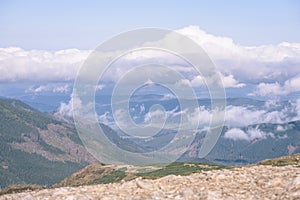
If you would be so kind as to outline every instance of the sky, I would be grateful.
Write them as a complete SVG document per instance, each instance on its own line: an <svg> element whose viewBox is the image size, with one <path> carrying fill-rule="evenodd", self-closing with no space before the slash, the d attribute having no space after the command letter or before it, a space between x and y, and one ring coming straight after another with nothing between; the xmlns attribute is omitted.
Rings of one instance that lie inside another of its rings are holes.
<svg viewBox="0 0 300 200"><path fill-rule="evenodd" d="M273 135L254 129L246 132L238 128L259 123L284 123L300 119L300 0L253 0L249 1L229 0L209 0L205 1L195 0L186 1L172 0L157 0L145 1L135 0L119 1L113 0L105 1L47 0L43 1L33 0L0 0L0 97L17 98L36 106L40 105L44 110L51 111L55 110L64 115L72 115L74 102L79 104L86 112L88 104L82 105L80 99L72 94L74 81L79 70L86 58L99 44L116 35L130 30L148 27L153 27L170 29L190 38L204 49L220 72L220 77L226 92L226 97L242 97L267 100L263 107L230 105L226 107L226 125L232 128L225 136L232 139L251 140L256 137L266 138ZM97 91L113 91L108 82L117 83L129 70L129 63L142 63L148 60L165 58L176 71L186 75L189 71L188 67L161 52L142 52L125 57L121 66L111 67L105 77L107 81L95 86ZM213 112L200 106L189 114L184 111L168 110L167 114L175 117L182 113L187 115L188 122L198 121L204 118L209 119ZM203 76L191 73L175 83L171 83L175 86L200 88L205 84ZM148 79L147 73L136 73L130 80L143 79L147 84L153 81ZM109 120L111 114L105 110L99 117L105 121ZM280 106L277 100L288 100L285 106ZM169 75L160 73L162 79L169 81L164 75ZM113 57L117 52L109 52ZM140 110L146 111L142 105ZM156 112L158 116L166 116ZM149 116L150 111L143 116ZM173 96L164 96L169 98Z"/></svg>
<svg viewBox="0 0 300 200"><path fill-rule="evenodd" d="M165 28L176 31L192 39L205 50L218 69L227 94L254 98L279 96L287 98L291 95L298 99L300 88L300 1L294 0L237 1L232 0L226 1L175 1L167 0L137 1L133 0L123 1L74 1L66 0L62 1L10 0L0 0L0 96L5 96L13 91L21 91L26 94L47 92L60 93L71 92L73 82L80 67L91 51L104 41L118 34L135 29L147 27ZM203 77L194 74L187 79L182 79L180 83L195 87L203 85ZM113 70L107 80L115 80L124 75L128 68L124 67ZM175 66L181 64L173 60L171 64ZM177 66L176 70L187 70ZM102 84L100 88L105 89L107 85ZM140 62L135 57L134 62ZM127 62L133 62L129 58ZM137 78L142 78L139 74Z"/></svg>
<svg viewBox="0 0 300 200"><path fill-rule="evenodd" d="M118 1L114 0L108 1L76 1L72 0L56 1L47 1L30 0L26 1L18 0L0 0L0 47L8 47L15 46L27 50L37 49L40 50L57 50L73 48L82 49L93 49L99 44L105 40L121 32L144 27L155 27L173 29L180 29L187 26L194 25L211 34L219 36L233 38L234 42L246 46L277 44L283 42L300 42L300 2L296 0L271 0L259 1L261 0L245 1L232 0L226 1L217 0L205 1L189 1L169 0L161 1L157 0L145 1L132 0L124 1Z"/></svg>

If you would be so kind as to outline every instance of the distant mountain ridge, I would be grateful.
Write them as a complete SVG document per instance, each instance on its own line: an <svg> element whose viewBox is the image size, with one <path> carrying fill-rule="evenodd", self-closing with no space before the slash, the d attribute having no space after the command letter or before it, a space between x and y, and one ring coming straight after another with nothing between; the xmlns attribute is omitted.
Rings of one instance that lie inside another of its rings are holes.
<svg viewBox="0 0 300 200"><path fill-rule="evenodd" d="M300 153L300 121L292 121L284 125L289 127L289 129L283 130L277 130L277 126L285 126L281 124L265 124L251 125L241 128L244 132L251 131L262 131L266 133L270 134L247 140L234 140L225 136L229 128L225 126L220 137L212 150L206 158L211 163L226 165L242 165L253 164L266 159L271 159ZM200 161L197 156L204 138L204 133L199 133L196 137L191 147L180 159L183 161Z"/></svg>
<svg viewBox="0 0 300 200"><path fill-rule="evenodd" d="M10 184L19 183L31 183L43 185L51 185L57 182L82 168L88 164L97 162L97 160L87 152L82 143L73 124L58 119L49 113L43 113L18 100L12 99L0 99L0 186L4 187ZM223 131L216 145L210 153L205 159L199 159L198 155L205 133L200 130L189 149L178 161L213 163L225 165L245 165L258 162L265 159L276 158L282 156L300 153L300 121L293 121L284 124L268 123L256 124L238 128L243 132L256 131L261 131L268 134L259 137L255 137L248 139L236 139L227 137L226 134L231 127L224 126ZM106 125L100 124L108 138L119 147L127 151L142 153L152 151L159 148L172 139L176 131L166 129L162 130L151 140L133 139L125 137L125 133L120 133ZM235 105L246 105L263 106L265 102L248 99L229 99L230 104Z"/></svg>

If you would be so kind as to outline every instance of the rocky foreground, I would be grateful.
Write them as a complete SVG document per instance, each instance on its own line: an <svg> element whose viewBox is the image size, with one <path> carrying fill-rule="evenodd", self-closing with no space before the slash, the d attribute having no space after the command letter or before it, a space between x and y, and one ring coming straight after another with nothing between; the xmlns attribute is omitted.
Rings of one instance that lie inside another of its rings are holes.
<svg viewBox="0 0 300 200"><path fill-rule="evenodd" d="M95 199L184 199L273 199L300 199L300 168L296 166L268 166L260 165L258 166L252 166L228 169L205 171L201 173L197 173L187 176L179 176L171 175L154 180L144 179L139 178L126 182L75 187L65 187L28 192L4 195L0 196L0 200L17 199Z"/></svg>

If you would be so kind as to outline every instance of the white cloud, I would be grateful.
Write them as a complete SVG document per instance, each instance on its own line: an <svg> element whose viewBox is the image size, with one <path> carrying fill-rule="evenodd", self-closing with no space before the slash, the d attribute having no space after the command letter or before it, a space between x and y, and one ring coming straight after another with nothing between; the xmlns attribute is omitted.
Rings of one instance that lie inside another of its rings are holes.
<svg viewBox="0 0 300 200"><path fill-rule="evenodd" d="M190 85L196 87L201 87L205 86L206 82L205 84L205 78L199 75L195 77L191 80Z"/></svg>
<svg viewBox="0 0 300 200"><path fill-rule="evenodd" d="M267 100L266 102L265 100L264 106L266 109L270 109L279 108L281 105L279 101L273 100Z"/></svg>
<svg viewBox="0 0 300 200"><path fill-rule="evenodd" d="M211 111L205 108L205 106L201 106L199 107L194 109L194 111L190 113L186 112L185 113L187 117L188 123L191 123L195 125L199 124L201 126L208 126L211 120L212 116L212 115Z"/></svg>
<svg viewBox="0 0 300 200"><path fill-rule="evenodd" d="M188 79L182 79L178 81L174 84L179 87L183 86L187 86L191 87L192 86L191 83Z"/></svg>
<svg viewBox="0 0 300 200"><path fill-rule="evenodd" d="M186 79L182 79L176 83L179 86L183 85L181 86L199 87L204 87L206 84L207 81L209 85L213 83L211 79L210 81L208 77L206 80L203 76L199 75L197 75L190 80ZM228 75L226 76L220 73L220 78L222 82L224 88L241 88L245 86L247 85L243 83L240 83L235 79L233 75Z"/></svg>
<svg viewBox="0 0 300 200"><path fill-rule="evenodd" d="M257 85L256 91L251 94L264 96L271 95L282 95L300 91L300 43L291 43L283 42L277 45L245 46L237 44L230 38L217 36L207 33L196 26L189 26L176 31L189 37L202 46L221 73L221 78L224 84L225 88L240 88L244 87L250 83ZM0 81L5 82L9 81L30 80L58 81L65 80L73 80L76 76L77 72L91 50L87 50L69 49L57 51L33 50L28 51L17 47L11 47L7 48L0 48ZM145 60L156 61L163 57L167 64L174 67L174 69L183 73L192 73L191 67L185 66L181 60L175 56L162 51L147 50L142 52L137 51L131 53L126 56L119 62L120 66L108 72L106 81L114 81L123 76L130 66L128 63L139 63ZM191 86L203 86L204 82L203 78L197 74L193 75L176 83ZM108 52L109 56L113 56L117 52ZM40 87L36 92L42 91L46 88ZM135 78L145 78L139 74ZM58 92L64 90L62 87ZM100 87L97 89L104 89Z"/></svg>
<svg viewBox="0 0 300 200"><path fill-rule="evenodd" d="M275 137L273 133L267 133L262 131L257 127L255 128L251 128L246 131L246 132L238 128L234 128L230 129L224 134L224 138L235 140L241 140L252 141L256 139L267 139L265 138L270 137L274 138Z"/></svg>
<svg viewBox="0 0 300 200"><path fill-rule="evenodd" d="M235 79L233 75L231 75L225 76L221 74L222 81L225 88L240 88L246 86L246 84L242 83L240 83Z"/></svg>
<svg viewBox="0 0 300 200"><path fill-rule="evenodd" d="M262 122L269 123L284 123L289 121L292 119L289 116L289 114L285 107L283 110L277 111L266 112L262 117Z"/></svg>
<svg viewBox="0 0 300 200"><path fill-rule="evenodd" d="M56 111L56 115L58 115L72 117L73 115L72 103L71 102L67 103L62 102L61 101L60 106L57 112Z"/></svg>
<svg viewBox="0 0 300 200"><path fill-rule="evenodd" d="M128 119L127 111L124 109L120 109L116 110L113 114L114 120L119 127L128 127L131 123L129 122L131 122L129 118Z"/></svg>
<svg viewBox="0 0 300 200"><path fill-rule="evenodd" d="M14 47L7 48L0 48L0 81L7 81L30 80L55 80L59 81L66 80L72 80L76 75L77 71L84 60L90 52L85 50L71 49L56 51L33 50L27 51L20 48Z"/></svg>
<svg viewBox="0 0 300 200"><path fill-rule="evenodd" d="M141 106L140 104L140 114L144 113L145 111L145 107L143 103Z"/></svg>
<svg viewBox="0 0 300 200"><path fill-rule="evenodd" d="M249 129L245 132L240 129L251 125L255 125L265 123L280 124L276 128L277 131L286 131L289 127L285 125L281 125L294 120L300 120L300 99L283 104L275 101L267 101L264 106L260 107L244 106L234 106L232 105L226 106L225 115L225 120L224 124L230 129L225 135L226 138L245 140L262 139L268 137L274 137L273 133L266 133L261 131L257 128ZM138 104L134 107L138 110L140 116L139 117L144 119L143 121L144 125L153 122L159 123L164 122L167 118L171 123L175 122L178 126L178 122L175 117L182 116L182 125L188 127L198 124L201 127L208 127L212 118L212 113L211 109L204 106L202 106L192 109L181 110L177 107L171 110L166 111L159 109L153 109L146 113L145 112L146 108L143 104L139 105ZM71 100L67 103L61 103L59 108L57 114L68 116L73 116L73 105L77 106L77 110L86 110L88 115L93 106L90 104L85 105L77 98L72 93ZM130 121L126 110L121 109L116 111L115 118L122 127L127 127ZM115 119L107 112L102 115L98 116L99 122L110 123ZM170 127L175 125L170 124Z"/></svg>
<svg viewBox="0 0 300 200"><path fill-rule="evenodd" d="M175 109L164 111L166 110L159 109L151 110L147 113L145 114L144 119L144 123L148 123L152 121L156 121L159 122L164 121L169 118L171 117L175 117L183 113L182 111L178 111L178 107L173 108Z"/></svg>
<svg viewBox="0 0 300 200"><path fill-rule="evenodd" d="M282 86L277 82L273 83L261 83L257 85L256 89L257 90L253 93L261 96L274 95L281 95L286 94L286 91L284 91Z"/></svg>
<svg viewBox="0 0 300 200"><path fill-rule="evenodd" d="M162 98L161 99L162 101L174 99L177 97L172 94L164 94Z"/></svg>
<svg viewBox="0 0 300 200"><path fill-rule="evenodd" d="M105 114L99 115L98 116L98 121L102 123L107 124L107 125L110 124L110 123L112 119L112 117L110 113L108 112L103 113Z"/></svg>
<svg viewBox="0 0 300 200"><path fill-rule="evenodd" d="M56 115L60 116L64 116L71 117L75 115L78 116L82 117L86 119L90 119L94 120L95 116L93 111L94 107L93 102L89 102L83 103L82 101L76 94L72 93L70 97L70 99L68 103L62 102L61 101L60 106L55 114Z"/></svg>
<svg viewBox="0 0 300 200"><path fill-rule="evenodd" d="M226 107L225 118L225 124L230 127L244 127L250 125L265 123L275 123L280 124L289 122L295 120L300 119L300 113L295 112L296 106L294 101L291 106L293 107L285 106L282 108L275 110L269 110L271 109L267 107L261 108L257 108L238 106L228 106ZM292 117L296 115L298 117Z"/></svg>
<svg viewBox="0 0 300 200"><path fill-rule="evenodd" d="M40 86L34 89L32 88L29 89L29 91L33 91L34 93L38 93L44 91L49 91L49 88L47 86L43 85Z"/></svg>
<svg viewBox="0 0 300 200"><path fill-rule="evenodd" d="M286 81L284 85L284 89L287 91L289 92L287 93L295 92L299 92L300 90L300 75L296 76Z"/></svg>
<svg viewBox="0 0 300 200"><path fill-rule="evenodd" d="M149 79L143 84L148 85L153 85L155 83L150 79Z"/></svg>
<svg viewBox="0 0 300 200"><path fill-rule="evenodd" d="M285 81L283 85L281 85L277 82L273 83L261 83L257 85L256 90L254 93L256 95L262 96L273 95L284 95L289 94L295 92L300 92L300 75L298 75L294 77Z"/></svg>
<svg viewBox="0 0 300 200"><path fill-rule="evenodd" d="M288 135L286 134L282 135L284 136L279 136L276 138L280 139L284 139L288 138Z"/></svg>
<svg viewBox="0 0 300 200"><path fill-rule="evenodd" d="M232 128L246 127L250 125L265 123L281 124L296 120L300 120L300 100L291 102L291 106L285 106L282 108L270 107L269 102L265 107L261 108L256 107L236 106L231 106L233 105L226 106L225 113L225 120L224 124L229 127ZM183 112L187 119L188 123L204 125L208 126L212 117L212 111L204 106L199 106L201 107L197 108L192 112ZM271 110L275 108L278 110ZM275 103L272 104L275 105Z"/></svg>
<svg viewBox="0 0 300 200"><path fill-rule="evenodd" d="M144 118L144 123L149 123L154 120L157 121L157 120L159 121L163 120L164 122L165 120L167 116L167 115L164 111L160 110L156 110L154 111L150 111L147 113L146 114Z"/></svg>
<svg viewBox="0 0 300 200"><path fill-rule="evenodd" d="M284 42L277 45L271 45L253 46L249 47L236 44L234 42L231 38L215 36L207 33L196 26L189 26L177 31L189 37L199 44L207 53L216 64L217 68L224 74L229 74L239 78L240 81L245 82L254 82L266 80L287 79L297 74L300 74L300 68L298 67L300 63L300 43L290 43Z"/></svg>
<svg viewBox="0 0 300 200"><path fill-rule="evenodd" d="M65 86L61 86L53 88L53 92L58 92L63 93L68 92L69 89L69 85L67 84L63 85Z"/></svg>
<svg viewBox="0 0 300 200"><path fill-rule="evenodd" d="M293 107L295 112L296 112L296 116L292 119L293 121L296 120L300 120L300 99L298 99L294 102L292 102Z"/></svg>
<svg viewBox="0 0 300 200"><path fill-rule="evenodd" d="M238 106L228 106L226 107L225 118L225 123L227 126L234 127L241 127L253 124L260 123L262 119L266 112L267 111L261 110L252 110L246 107Z"/></svg>
<svg viewBox="0 0 300 200"><path fill-rule="evenodd" d="M105 85L103 84L99 84L95 86L96 91L97 90L101 90L105 88Z"/></svg>
<svg viewBox="0 0 300 200"><path fill-rule="evenodd" d="M261 131L257 126L256 128L252 128L247 130L248 136L249 139L247 140L262 139L267 139L265 138L270 137L274 138L274 134L272 133L267 133L263 131Z"/></svg>
<svg viewBox="0 0 300 200"><path fill-rule="evenodd" d="M224 138L235 140L248 140L248 135L242 130L238 128L234 128L229 130L224 134Z"/></svg>
<svg viewBox="0 0 300 200"><path fill-rule="evenodd" d="M281 132L288 130L288 127L281 125L279 125L276 127L276 131Z"/></svg>
<svg viewBox="0 0 300 200"><path fill-rule="evenodd" d="M50 91L56 93L65 93L69 91L70 89L70 88L69 84L48 84L44 85L36 86L31 86L30 88L25 91L28 92L33 92L35 93L48 92Z"/></svg>

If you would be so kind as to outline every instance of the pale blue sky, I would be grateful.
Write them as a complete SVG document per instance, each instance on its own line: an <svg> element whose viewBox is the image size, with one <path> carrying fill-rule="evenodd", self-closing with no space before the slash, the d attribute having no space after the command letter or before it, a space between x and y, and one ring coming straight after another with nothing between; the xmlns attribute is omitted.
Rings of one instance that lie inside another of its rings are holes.
<svg viewBox="0 0 300 200"><path fill-rule="evenodd" d="M294 0L269 0L263 1L259 0L243 1L218 1L214 0L206 1L192 1L158 0L144 1L136 0L120 1L112 0L103 2L99 1L81 1L67 0L63 1L11 0L0 0L0 47L18 46L27 50L32 49L38 49L53 50L70 48L87 49L93 49L100 43L106 39L116 34L132 29L144 27L156 27L173 29L177 29L192 25L196 25L207 32L219 36L232 37L237 44L247 45L277 44L283 41L292 42L300 42L300 1Z"/></svg>

